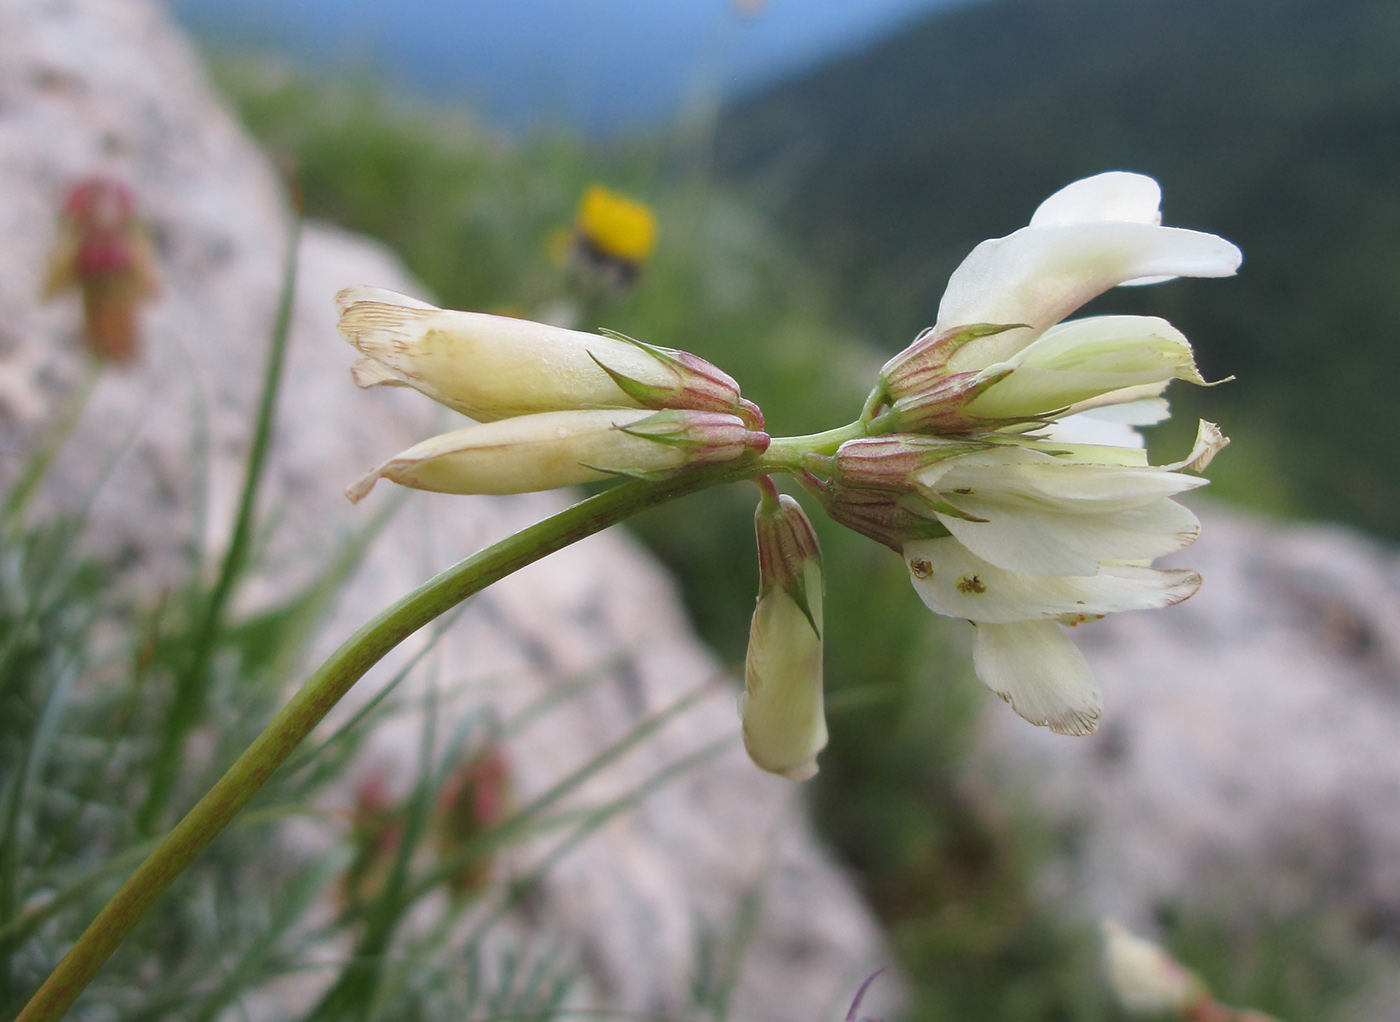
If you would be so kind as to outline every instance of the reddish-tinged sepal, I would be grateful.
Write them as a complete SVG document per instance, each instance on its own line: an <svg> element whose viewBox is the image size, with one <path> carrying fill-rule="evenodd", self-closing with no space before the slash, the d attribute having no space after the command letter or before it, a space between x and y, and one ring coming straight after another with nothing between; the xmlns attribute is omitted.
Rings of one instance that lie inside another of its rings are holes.
<svg viewBox="0 0 1400 1022"><path fill-rule="evenodd" d="M655 471L637 471L624 467L594 466L603 471L656 481L674 477L679 471L692 465L729 461L762 454L770 445L770 437L766 433L749 429L747 423L736 415L726 413L685 409L665 409L634 423L617 427L623 433L677 449L685 455L678 468Z"/></svg>
<svg viewBox="0 0 1400 1022"><path fill-rule="evenodd" d="M848 440L838 448L832 463L833 479L850 488L873 489L907 493L914 488L913 476L920 471L946 459L987 449L995 445L986 441L967 439L956 439L900 433Z"/></svg>
<svg viewBox="0 0 1400 1022"><path fill-rule="evenodd" d="M906 506L906 498L892 490L866 489L848 486L836 481L819 484L824 509L832 520L882 544L901 554L905 543L915 539L937 538L948 534L947 529L934 518L922 515Z"/></svg>
<svg viewBox="0 0 1400 1022"><path fill-rule="evenodd" d="M762 430L764 426L763 416L757 405L741 397L738 382L717 367L692 353L648 344L614 331L601 330L604 335L633 345L646 352L675 374L676 382L671 386L650 384L631 377L594 355L594 360L625 393L643 407L658 409L685 409L733 414L742 418L752 430Z"/></svg>
<svg viewBox="0 0 1400 1022"><path fill-rule="evenodd" d="M936 335L931 328L920 334L913 343L886 363L879 374L876 404L890 405L936 386L949 376L948 364L953 355L971 341L1021 327L1023 324L976 323L952 328Z"/></svg>
<svg viewBox="0 0 1400 1022"><path fill-rule="evenodd" d="M817 636L821 637L821 626L809 601L805 565L814 561L820 568L821 556L818 541L810 521L796 500L780 493L775 506L761 505L755 516L755 525L760 575L760 600L775 590L785 591L803 612Z"/></svg>

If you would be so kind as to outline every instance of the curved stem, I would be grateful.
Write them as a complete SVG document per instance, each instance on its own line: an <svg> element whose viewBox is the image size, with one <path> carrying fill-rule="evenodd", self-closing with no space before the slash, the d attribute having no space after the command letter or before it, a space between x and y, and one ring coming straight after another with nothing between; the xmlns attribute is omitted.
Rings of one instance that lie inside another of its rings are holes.
<svg viewBox="0 0 1400 1022"><path fill-rule="evenodd" d="M857 421L844 426L819 433L792 437L774 437L759 463L763 470L795 472L801 470L803 458L810 454L833 454L840 445L846 441L870 435L871 431L867 423Z"/></svg>
<svg viewBox="0 0 1400 1022"><path fill-rule="evenodd" d="M142 863L88 927L22 1011L15 1022L56 1022L68 1009L146 911L242 809L300 743L368 669L414 632L463 600L536 560L622 521L646 509L708 487L752 474L752 467L713 466L661 483L630 481L578 503L471 556L423 584L369 621L341 645L311 676L228 771Z"/></svg>

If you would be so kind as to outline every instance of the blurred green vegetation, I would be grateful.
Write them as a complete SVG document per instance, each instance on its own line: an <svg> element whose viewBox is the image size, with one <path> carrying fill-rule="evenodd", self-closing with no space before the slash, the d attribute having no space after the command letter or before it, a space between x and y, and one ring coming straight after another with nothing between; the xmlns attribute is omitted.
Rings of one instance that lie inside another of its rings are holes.
<svg viewBox="0 0 1400 1022"><path fill-rule="evenodd" d="M297 180L307 213L383 239L445 306L543 316L571 291L567 272L547 256L556 232L568 228L583 188L596 180L652 204L662 225L658 251L633 292L609 307L588 306L582 327L606 326L650 342L692 350L734 373L765 411L771 432L792 435L854 419L879 363L929 317L904 299L911 276L890 270L888 303L859 288L880 275L873 247L843 249L841 239L862 226L835 219L823 229L824 202L811 206L805 234L774 227L755 193L718 185L709 174L709 136L683 127L602 147L556 135L514 140L495 136L463 112L388 98L370 82L325 82L252 58L220 59L218 77L254 133ZM976 713L991 696L973 682L962 624L933 618L916 599L897 556L814 515L827 562L827 681L832 740L811 793L824 835L854 869L890 931L912 994L910 1018L921 1022L1116 1018L1097 974L1097 937L1051 912L1031 892L1036 867L1063 837L1047 833L1031 818L1009 820L989 812L959 783ZM675 570L700 633L731 663L741 661L756 585L751 522L757 493L731 486L653 512L634 523L637 533ZM1286 512L1296 506L1292 481L1252 453L1235 464L1222 456L1223 489ZM935 303L947 271L983 234L1023 222L1035 203L964 222L983 232L967 242L955 231L917 275L917 293ZM1306 999L1287 1001L1294 1018L1323 1018L1356 980L1328 972ZM1270 440L1269 419L1249 416L1228 423L1237 436ZM1287 996L1276 974L1264 969L1257 994L1272 1005ZM986 182L967 200L949 186L939 197L954 209L996 189ZM886 222L897 220L902 190L883 195ZM853 283L837 282L853 260L865 261ZM1042 185L1019 182L1012 199Z"/></svg>
<svg viewBox="0 0 1400 1022"><path fill-rule="evenodd" d="M1272 512L1343 520L1400 538L1400 409L1391 392L1400 366L1400 73L1400 5L1382 0L996 0L935 16L882 43L753 97L727 111L718 129L716 162L725 178L773 213L832 280L841 305L875 330L889 353L934 319L944 280L976 242L1023 226L1041 199L1071 180L1115 167L1146 172L1163 185L1165 223L1219 233L1240 245L1246 257L1239 278L1114 291L1090 309L1162 314L1191 337L1208 379L1236 374L1238 381L1207 393L1174 394L1179 419L1196 413L1225 424L1236 444L1212 466L1212 492Z"/></svg>

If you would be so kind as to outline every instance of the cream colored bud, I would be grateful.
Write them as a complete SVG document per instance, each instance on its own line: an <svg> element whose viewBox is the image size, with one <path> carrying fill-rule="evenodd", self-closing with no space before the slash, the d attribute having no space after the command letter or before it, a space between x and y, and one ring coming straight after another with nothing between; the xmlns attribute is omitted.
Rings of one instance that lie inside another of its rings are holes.
<svg viewBox="0 0 1400 1022"><path fill-rule="evenodd" d="M745 691L740 700L744 744L752 760L762 769L801 781L817 773L816 755L828 743L823 704L822 572L815 534L797 502L784 494L760 506L756 518L760 566L760 594L752 621L746 662Z"/></svg>
<svg viewBox="0 0 1400 1022"><path fill-rule="evenodd" d="M1111 919L1102 923L1105 968L1110 986L1125 1010L1131 1014L1149 1016L1167 1013L1184 1014L1210 1000L1210 992L1202 980L1155 944L1132 933Z"/></svg>
<svg viewBox="0 0 1400 1022"><path fill-rule="evenodd" d="M408 385L445 405L481 421L552 411L613 408L684 409L737 414L755 429L762 429L762 417L756 406L742 399L736 382L713 365L689 353L649 345L617 335L591 334L508 317L446 310L379 288L353 287L339 292L340 333L365 356L351 368L358 386Z"/></svg>
<svg viewBox="0 0 1400 1022"><path fill-rule="evenodd" d="M767 434L748 432L739 418L701 412L613 409L539 413L475 425L433 437L388 460L345 491L350 500L357 503L381 477L413 488L456 494L508 494L550 489L623 475L665 479L694 464L727 460L767 447Z"/></svg>

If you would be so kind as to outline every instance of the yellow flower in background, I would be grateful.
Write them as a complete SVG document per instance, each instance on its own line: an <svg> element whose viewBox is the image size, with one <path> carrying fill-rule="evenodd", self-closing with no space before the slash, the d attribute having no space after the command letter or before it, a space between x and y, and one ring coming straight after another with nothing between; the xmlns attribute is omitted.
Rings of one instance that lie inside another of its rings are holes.
<svg viewBox="0 0 1400 1022"><path fill-rule="evenodd" d="M585 192L578 208L577 227L581 239L603 256L623 261L639 267L649 259L655 247L657 235L656 219L651 207L594 183Z"/></svg>

